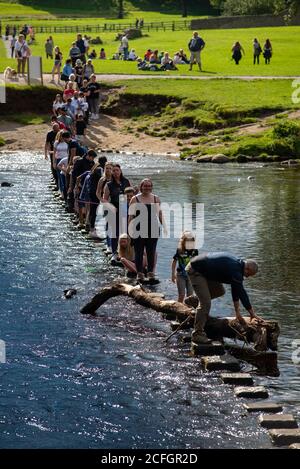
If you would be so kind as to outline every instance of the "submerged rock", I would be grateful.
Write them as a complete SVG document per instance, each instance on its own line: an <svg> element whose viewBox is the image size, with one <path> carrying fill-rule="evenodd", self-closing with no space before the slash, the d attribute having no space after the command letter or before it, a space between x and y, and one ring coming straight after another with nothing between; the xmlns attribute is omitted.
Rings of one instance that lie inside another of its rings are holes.
<svg viewBox="0 0 300 469"><path fill-rule="evenodd" d="M75 295L77 294L77 290L75 289L68 289L64 290L64 295L66 299L70 299L71 298Z"/></svg>

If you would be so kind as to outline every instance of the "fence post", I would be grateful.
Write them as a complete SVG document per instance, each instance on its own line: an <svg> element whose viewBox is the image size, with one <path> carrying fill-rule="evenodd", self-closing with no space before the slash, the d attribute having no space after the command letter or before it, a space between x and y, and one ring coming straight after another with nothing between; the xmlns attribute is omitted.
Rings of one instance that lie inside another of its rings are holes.
<svg viewBox="0 0 300 469"><path fill-rule="evenodd" d="M172 30L175 31L175 23L173 20L172 26Z"/></svg>

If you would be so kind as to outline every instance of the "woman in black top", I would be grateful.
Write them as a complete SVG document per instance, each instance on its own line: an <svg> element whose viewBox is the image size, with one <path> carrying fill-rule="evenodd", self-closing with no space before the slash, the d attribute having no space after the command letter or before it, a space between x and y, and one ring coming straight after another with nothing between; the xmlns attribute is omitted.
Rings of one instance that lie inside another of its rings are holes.
<svg viewBox="0 0 300 469"><path fill-rule="evenodd" d="M119 213L123 207L123 203L126 204L126 211L127 209L127 202L124 193L125 189L131 185L128 179L124 177L119 164L113 164L112 175L111 181L107 183L105 187L104 192L103 198L105 202L110 204L109 208L108 221L110 231L111 247L113 255L112 260L113 264L117 261L117 257L118 241L120 231L119 220ZM123 231L124 233L124 226Z"/></svg>
<svg viewBox="0 0 300 469"><path fill-rule="evenodd" d="M160 226L163 222L160 204L160 199L152 193L153 185L151 179L144 179L140 185L140 193L133 197L130 202L129 215L129 234L133 240L135 252L135 261L137 272L137 277L138 281L144 282L145 278L143 270L143 259L144 251L146 248L148 271L148 278L150 283L154 284L159 282L154 275L156 260L156 249L158 240L160 233ZM131 223L135 217L139 219L139 223Z"/></svg>
<svg viewBox="0 0 300 469"><path fill-rule="evenodd" d="M55 57L54 58L54 65L52 71L52 81L54 84L54 76L56 72L58 76L58 85L60 85L60 73L62 62L62 57L63 57L59 47L55 47L54 52Z"/></svg>

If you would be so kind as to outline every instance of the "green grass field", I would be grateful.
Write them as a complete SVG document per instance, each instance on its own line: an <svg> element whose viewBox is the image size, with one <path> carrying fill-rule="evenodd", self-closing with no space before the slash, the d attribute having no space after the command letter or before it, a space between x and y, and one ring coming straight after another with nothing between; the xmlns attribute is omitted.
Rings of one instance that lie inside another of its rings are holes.
<svg viewBox="0 0 300 469"><path fill-rule="evenodd" d="M299 75L300 69L300 43L298 39L300 32L300 26L282 27L224 30L212 30L202 31L201 34L206 42L206 46L202 56L204 74L212 76L219 75L238 75L245 76L249 75L268 76L288 76ZM187 44L191 35L191 31L157 32L152 31L145 37L130 41L130 47L135 49L138 55L143 56L148 48L167 51L172 55L182 47L187 51ZM103 61L95 60L94 65L98 73L146 74L150 72L137 72L136 63L110 60ZM261 55L261 64L254 66L252 62L252 42L254 37L258 38L262 45L268 36L271 40L274 52L270 65L266 66L263 62L263 58ZM71 43L75 38L75 34L53 34L55 42L60 47L66 60ZM115 39L115 33L103 33L101 35L108 58L117 51L119 44ZM245 55L238 66L231 60L231 46L237 39L241 42L245 50ZM37 44L32 47L32 54L44 56L44 44L48 34L37 34ZM163 72L175 75L189 75L188 66L179 66L179 72ZM0 66L2 70L8 63L5 59L2 46L0 52ZM43 59L44 72L50 72L52 67L52 61ZM193 75L200 74L194 67ZM101 47L97 46L95 50L99 53Z"/></svg>
<svg viewBox="0 0 300 469"><path fill-rule="evenodd" d="M298 107L292 103L292 80L270 80L267 82L264 80L248 81L236 80L224 80L220 79L207 81L199 80L172 80L172 87L167 80L156 80L154 86L152 81L140 80L123 80L118 83L124 87L124 92L131 94L148 94L172 96L185 100L193 101L201 103L200 107L206 106L207 109L224 110L228 113L233 112L241 112L246 113L250 111L254 113L256 109L275 110ZM197 111L197 107L190 106L193 111Z"/></svg>

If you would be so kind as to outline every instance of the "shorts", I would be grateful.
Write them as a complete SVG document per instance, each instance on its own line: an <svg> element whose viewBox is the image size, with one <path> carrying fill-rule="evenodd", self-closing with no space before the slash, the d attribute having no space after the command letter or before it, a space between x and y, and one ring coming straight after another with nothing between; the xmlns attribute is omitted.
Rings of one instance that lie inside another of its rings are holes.
<svg viewBox="0 0 300 469"><path fill-rule="evenodd" d="M201 64L200 51L191 51L190 64L193 64L194 62L194 60L197 64Z"/></svg>

